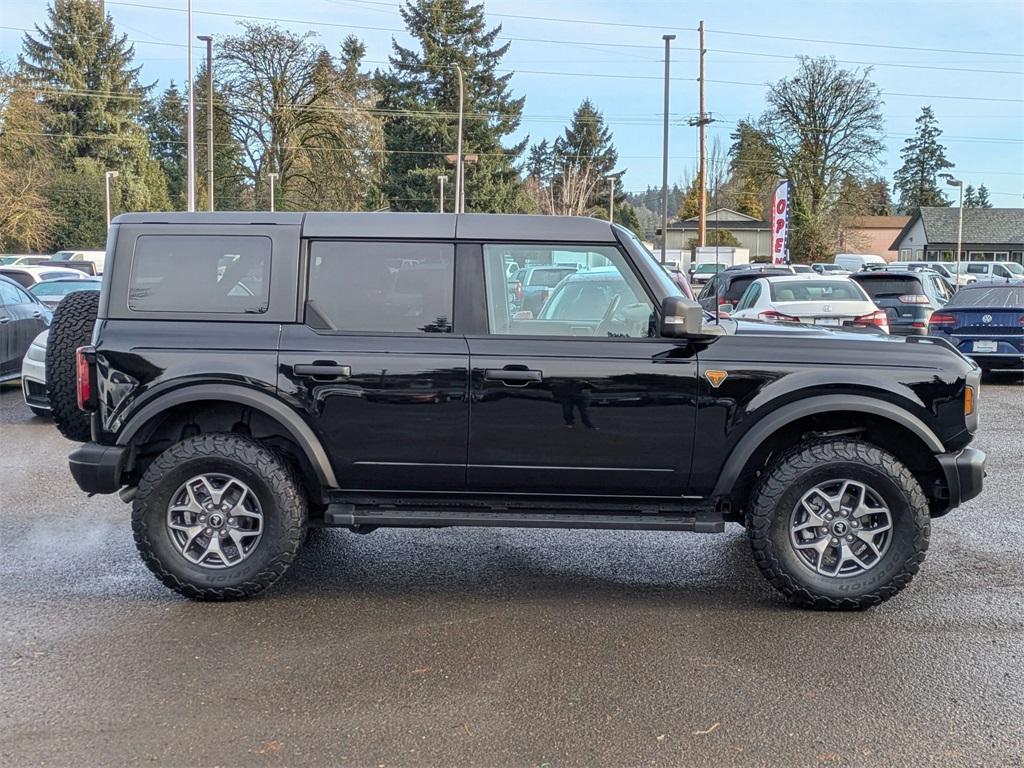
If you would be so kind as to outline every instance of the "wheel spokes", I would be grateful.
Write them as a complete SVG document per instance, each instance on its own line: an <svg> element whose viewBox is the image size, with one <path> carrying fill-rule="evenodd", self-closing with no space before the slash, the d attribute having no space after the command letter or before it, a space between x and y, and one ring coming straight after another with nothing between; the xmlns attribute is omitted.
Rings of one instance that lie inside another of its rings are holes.
<svg viewBox="0 0 1024 768"><path fill-rule="evenodd" d="M263 533L263 514L258 498L245 483L229 475L217 473L199 475L186 481L172 497L172 503L168 504L166 524L171 538L181 555L189 561L202 567L220 569L236 565L247 557L256 547Z"/></svg>

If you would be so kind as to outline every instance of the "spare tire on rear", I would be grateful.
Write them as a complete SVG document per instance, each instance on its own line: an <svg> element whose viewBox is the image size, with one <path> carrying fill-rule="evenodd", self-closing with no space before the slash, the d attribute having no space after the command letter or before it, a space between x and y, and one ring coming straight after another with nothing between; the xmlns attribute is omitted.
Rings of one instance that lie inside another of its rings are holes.
<svg viewBox="0 0 1024 768"><path fill-rule="evenodd" d="M78 408L76 377L76 350L91 343L93 329L98 311L99 291L77 291L69 294L60 301L54 313L48 336L45 362L47 391L53 419L58 429L64 437L79 442L89 441L91 432L89 416Z"/></svg>

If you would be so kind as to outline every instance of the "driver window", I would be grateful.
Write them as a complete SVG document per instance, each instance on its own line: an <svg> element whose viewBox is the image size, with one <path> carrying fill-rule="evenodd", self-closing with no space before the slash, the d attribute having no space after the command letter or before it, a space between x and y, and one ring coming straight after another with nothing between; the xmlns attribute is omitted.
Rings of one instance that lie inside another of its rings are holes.
<svg viewBox="0 0 1024 768"><path fill-rule="evenodd" d="M531 244L485 244L484 256L489 332L493 334L625 338L652 337L656 324L654 306L619 250L609 246L574 246ZM520 264L520 272L510 280L508 264Z"/></svg>

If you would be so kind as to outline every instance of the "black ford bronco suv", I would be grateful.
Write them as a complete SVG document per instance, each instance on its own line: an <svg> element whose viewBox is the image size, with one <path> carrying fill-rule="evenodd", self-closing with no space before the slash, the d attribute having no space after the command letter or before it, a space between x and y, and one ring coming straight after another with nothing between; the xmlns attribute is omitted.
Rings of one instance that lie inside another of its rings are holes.
<svg viewBox="0 0 1024 768"><path fill-rule="evenodd" d="M977 427L980 371L941 340L890 337L865 330L717 320L684 296L632 233L596 219L472 214L254 213L120 215L111 226L101 294L72 294L59 306L49 338L47 366L56 422L65 434L84 443L70 454L70 470L84 492L119 494L132 505L134 537L145 562L164 584L194 599L220 600L252 596L274 583L292 562L308 530L335 525L362 534L383 526L531 526L717 532L728 522L746 526L759 569L793 603L816 608L864 608L890 598L910 581L925 557L931 521L981 492L985 454L968 446ZM516 309L508 278L512 264L572 266L536 312Z"/></svg>

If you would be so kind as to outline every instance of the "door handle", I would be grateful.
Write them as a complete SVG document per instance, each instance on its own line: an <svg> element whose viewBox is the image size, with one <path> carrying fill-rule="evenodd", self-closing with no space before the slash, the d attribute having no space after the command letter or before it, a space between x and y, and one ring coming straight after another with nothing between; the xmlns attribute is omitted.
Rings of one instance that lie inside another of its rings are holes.
<svg viewBox="0 0 1024 768"><path fill-rule="evenodd" d="M514 383L514 385L523 386L531 382L539 382L543 380L542 372L537 370L519 369L486 369L484 376L485 380L496 381L501 381L507 383Z"/></svg>
<svg viewBox="0 0 1024 768"><path fill-rule="evenodd" d="M315 363L311 364L297 364L293 366L294 374L299 377L322 378L326 379L331 378L347 378L351 376L351 368L347 365L340 365L333 363Z"/></svg>

